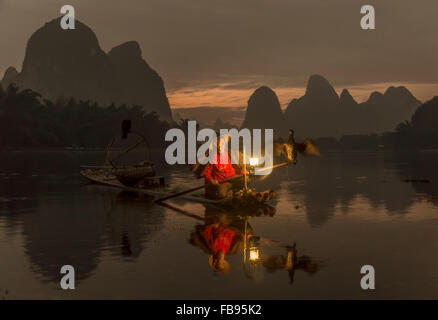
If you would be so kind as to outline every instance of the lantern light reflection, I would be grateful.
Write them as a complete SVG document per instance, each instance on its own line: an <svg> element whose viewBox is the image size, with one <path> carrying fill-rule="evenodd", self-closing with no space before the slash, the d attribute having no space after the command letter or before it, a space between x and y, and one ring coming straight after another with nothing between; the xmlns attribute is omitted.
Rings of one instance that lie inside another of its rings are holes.
<svg viewBox="0 0 438 320"><path fill-rule="evenodd" d="M259 249L255 247L256 248L250 248L249 256L249 260L252 262L257 262L259 259Z"/></svg>

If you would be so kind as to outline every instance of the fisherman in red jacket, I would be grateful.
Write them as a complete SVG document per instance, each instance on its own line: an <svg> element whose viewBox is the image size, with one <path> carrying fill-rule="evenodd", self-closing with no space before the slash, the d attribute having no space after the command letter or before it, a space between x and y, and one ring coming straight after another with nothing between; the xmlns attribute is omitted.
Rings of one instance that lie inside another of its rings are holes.
<svg viewBox="0 0 438 320"><path fill-rule="evenodd" d="M225 149L221 147L221 139L222 138L218 137L217 144L217 153L213 156L212 161L207 167L205 173L206 193L206 197L214 199L219 199L227 197L233 189L238 189L242 188L242 179L237 178L229 182L220 183L220 181L229 178L233 177L237 175L236 170L232 164L230 157Z"/></svg>

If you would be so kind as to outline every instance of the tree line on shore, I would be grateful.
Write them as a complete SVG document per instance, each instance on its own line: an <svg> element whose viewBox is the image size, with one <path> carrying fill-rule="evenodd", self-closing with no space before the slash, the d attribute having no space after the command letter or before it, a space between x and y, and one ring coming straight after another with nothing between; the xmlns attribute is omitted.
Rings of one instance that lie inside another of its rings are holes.
<svg viewBox="0 0 438 320"><path fill-rule="evenodd" d="M100 148L105 147L110 139L119 133L120 124L123 119L132 119L135 129L147 137L149 144L153 147L165 147L164 135L169 128L176 125L161 120L155 112L145 113L141 106L112 105L104 107L90 101L77 101L73 98L66 99L61 98L54 102L42 98L40 94L29 89L19 90L15 85L11 85L6 89L0 88L0 147L49 147ZM418 107L411 120L400 123L393 131L380 134L358 135L345 135L338 139L331 137L318 138L315 142L323 149L374 149L378 148L393 149L438 148L438 96Z"/></svg>
<svg viewBox="0 0 438 320"><path fill-rule="evenodd" d="M77 101L73 98L66 99L61 98L54 102L42 98L40 94L29 89L19 90L15 85L9 85L7 89L0 88L0 147L20 148L25 147L49 147L96 148L102 148L106 146L111 138L119 134L121 121L125 119L132 119L133 127L147 137L149 144L153 147L160 147L164 145L164 136L169 127L168 123L160 120L156 112L145 113L141 106L112 105L104 107L90 101Z"/></svg>
<svg viewBox="0 0 438 320"><path fill-rule="evenodd" d="M347 150L364 149L427 149L438 148L438 95L429 101L419 106L410 120L399 123L393 131L387 132L380 134L356 135L345 135L338 139L332 137L328 137L316 139L317 144L324 149L343 149Z"/></svg>

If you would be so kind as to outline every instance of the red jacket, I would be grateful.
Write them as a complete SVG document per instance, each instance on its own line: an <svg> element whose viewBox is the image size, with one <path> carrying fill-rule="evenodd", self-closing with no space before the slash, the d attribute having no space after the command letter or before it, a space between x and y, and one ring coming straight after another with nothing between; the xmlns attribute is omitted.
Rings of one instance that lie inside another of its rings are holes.
<svg viewBox="0 0 438 320"><path fill-rule="evenodd" d="M231 163L231 160L228 153L224 152L221 154L218 153L211 159L218 163L212 164L210 163L207 167L205 174L205 179L209 181L213 180L217 180L219 181L236 175L236 172L234 168ZM225 163L227 158L229 163Z"/></svg>
<svg viewBox="0 0 438 320"><path fill-rule="evenodd" d="M222 251L226 254L229 252L234 239L237 233L230 229L225 225L209 225L205 227L205 237L207 240L210 247L214 254L216 254L220 251Z"/></svg>

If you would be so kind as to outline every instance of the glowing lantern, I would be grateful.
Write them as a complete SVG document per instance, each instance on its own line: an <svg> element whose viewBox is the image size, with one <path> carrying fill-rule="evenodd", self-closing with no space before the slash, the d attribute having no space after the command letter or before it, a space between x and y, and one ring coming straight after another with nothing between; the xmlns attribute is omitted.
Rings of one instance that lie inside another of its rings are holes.
<svg viewBox="0 0 438 320"><path fill-rule="evenodd" d="M252 262L257 262L259 259L259 249L256 247L252 247L251 249L250 247L249 254L249 260Z"/></svg>
<svg viewBox="0 0 438 320"><path fill-rule="evenodd" d="M250 166L254 166L254 167L259 165L259 159L257 158L250 158Z"/></svg>

